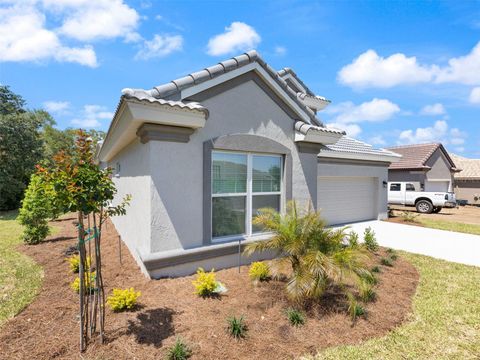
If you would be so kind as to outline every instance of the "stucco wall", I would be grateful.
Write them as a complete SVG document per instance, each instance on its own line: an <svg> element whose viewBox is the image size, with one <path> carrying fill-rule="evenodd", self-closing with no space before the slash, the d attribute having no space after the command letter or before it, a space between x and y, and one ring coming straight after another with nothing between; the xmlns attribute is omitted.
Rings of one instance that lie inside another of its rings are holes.
<svg viewBox="0 0 480 360"><path fill-rule="evenodd" d="M154 186L152 190L152 238L150 251L155 252L180 248L188 249L201 246L203 242L203 168L203 142L222 135L241 133L254 134L270 138L282 144L290 149L292 158L292 196L301 203L311 201L316 205L316 156L312 154L299 154L294 141L294 121L260 88L251 80L202 101L203 105L210 110L210 116L204 128L196 131L187 144L155 141L150 142L151 175Z"/></svg>
<svg viewBox="0 0 480 360"><path fill-rule="evenodd" d="M388 164L383 164L373 165L349 163L346 161L340 161L319 159L317 168L318 176L334 176L343 177L347 176L356 177L375 177L378 181L377 207L378 215L378 219L384 219L388 217L388 207L387 188L383 186L383 181L387 181L388 177Z"/></svg>
<svg viewBox="0 0 480 360"><path fill-rule="evenodd" d="M455 180L455 186L454 190L456 195L456 200L467 200L469 204L480 205L480 180L471 181ZM474 199L477 198L477 200Z"/></svg>
<svg viewBox="0 0 480 360"><path fill-rule="evenodd" d="M426 175L427 174L419 173L411 173L410 171L406 170L389 170L388 173L388 181L391 182L410 182L414 183L423 184L425 183Z"/></svg>
<svg viewBox="0 0 480 360"><path fill-rule="evenodd" d="M425 164L432 168L427 172L426 177L427 182L434 180L446 180L450 181L450 188L446 190L453 190L452 186L453 180L453 175L450 169L450 165L448 161L443 153L440 149L437 149ZM428 191L428 182L425 187L426 191Z"/></svg>

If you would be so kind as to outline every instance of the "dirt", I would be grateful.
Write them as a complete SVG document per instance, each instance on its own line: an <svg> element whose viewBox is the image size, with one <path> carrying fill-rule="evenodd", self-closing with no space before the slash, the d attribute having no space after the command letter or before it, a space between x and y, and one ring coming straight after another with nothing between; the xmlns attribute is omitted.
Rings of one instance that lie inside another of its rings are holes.
<svg viewBox="0 0 480 360"><path fill-rule="evenodd" d="M73 216L54 222L61 230L56 236L37 246L21 246L21 250L43 266L45 274L43 286L37 298L21 313L0 328L0 359L155 359L164 358L168 347L180 336L194 349L192 359L290 359L306 353L315 353L318 349L341 344L354 344L372 337L382 336L408 319L419 276L415 268L400 256L391 268L383 266L376 289L378 300L366 306L367 316L353 323L347 314L344 295L329 290L319 305L309 308L306 324L301 327L290 327L284 313L290 305L284 295L285 282L273 280L255 285L248 279L248 267L225 269L217 272L217 279L226 285L228 292L219 298L200 298L193 293L192 276L173 279L149 280L142 274L126 247L122 245L122 265L119 261L117 234L110 222L105 230L102 237L103 269L107 294L115 287L133 287L142 293L139 307L133 311L118 313L106 312L106 344L90 343L86 352L80 355L78 341L78 298L68 285L76 276L70 273L65 253L76 242ZM235 341L226 332L226 317L244 315L248 328L247 338ZM385 254L382 248L371 262L378 264L379 258Z"/></svg>
<svg viewBox="0 0 480 360"><path fill-rule="evenodd" d="M414 207L391 206L392 209L394 209L394 215L397 216L404 211L414 212L419 214L418 220L424 218L443 221L455 222L480 225L480 207L474 206L462 206L455 208L443 208L440 213L425 214L421 214L417 213Z"/></svg>

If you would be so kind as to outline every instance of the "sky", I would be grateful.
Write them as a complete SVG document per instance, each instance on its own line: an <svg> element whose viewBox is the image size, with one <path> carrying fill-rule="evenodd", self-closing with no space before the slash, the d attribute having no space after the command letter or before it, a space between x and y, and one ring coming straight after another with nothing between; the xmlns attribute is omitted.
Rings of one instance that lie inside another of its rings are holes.
<svg viewBox="0 0 480 360"><path fill-rule="evenodd" d="M480 157L480 1L470 1L256 1L58 0L0 0L0 82L25 98L30 109L44 108L52 114L59 128L78 127L107 130L123 88L151 88L255 48L265 61L276 69L291 67L313 92L333 102L317 116L328 126L344 129L351 136L379 147L384 147L415 143L442 142L449 151L467 157Z"/></svg>

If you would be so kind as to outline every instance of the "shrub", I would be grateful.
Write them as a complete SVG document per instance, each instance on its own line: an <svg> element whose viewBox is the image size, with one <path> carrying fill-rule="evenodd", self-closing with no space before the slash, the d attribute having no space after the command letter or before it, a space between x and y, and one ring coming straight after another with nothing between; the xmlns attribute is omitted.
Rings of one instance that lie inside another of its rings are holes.
<svg viewBox="0 0 480 360"><path fill-rule="evenodd" d="M198 268L197 273L197 277L192 283L195 287L195 294L196 294L202 297L206 297L216 295L223 293L227 291L224 285L220 282L216 280L214 269L209 272L205 272L203 268Z"/></svg>
<svg viewBox="0 0 480 360"><path fill-rule="evenodd" d="M77 254L68 258L69 266L70 264L70 269L72 272L73 273L77 273L79 272L80 260L80 256ZM90 268L91 263L91 259L89 255L86 259L86 264L87 268L86 270Z"/></svg>
<svg viewBox="0 0 480 360"><path fill-rule="evenodd" d="M370 302L372 301L376 298L376 294L373 288L373 285L365 281L362 281L359 288L359 293L360 297L363 302Z"/></svg>
<svg viewBox="0 0 480 360"><path fill-rule="evenodd" d="M390 259L394 261L398 259L398 255L394 253L390 255Z"/></svg>
<svg viewBox="0 0 480 360"><path fill-rule="evenodd" d="M376 239L375 234L375 232L370 228L372 227L367 227L364 231L364 243L366 248L371 252L375 252L378 250L379 246Z"/></svg>
<svg viewBox="0 0 480 360"><path fill-rule="evenodd" d="M250 266L249 271L249 275L252 280L267 281L270 277L270 270L268 265L264 262L253 262Z"/></svg>
<svg viewBox="0 0 480 360"><path fill-rule="evenodd" d="M393 265L393 263L391 259L389 258L381 258L380 262L382 266L383 265L385 266L392 267Z"/></svg>
<svg viewBox="0 0 480 360"><path fill-rule="evenodd" d="M110 307L113 311L120 311L133 309L136 306L138 297L141 295L141 292L136 292L133 288L125 289L121 289L115 288L112 295L107 298L107 302Z"/></svg>
<svg viewBox="0 0 480 360"><path fill-rule="evenodd" d="M181 338L177 338L173 346L168 349L166 360L185 360L189 358L192 354L192 350L190 348Z"/></svg>
<svg viewBox="0 0 480 360"><path fill-rule="evenodd" d="M348 239L349 246L354 248L358 247L359 241L358 243L359 238L358 234L356 232L352 231L348 234L347 241Z"/></svg>
<svg viewBox="0 0 480 360"><path fill-rule="evenodd" d="M88 293L92 293L95 289L95 283L96 273L94 272L85 272L84 277L85 275L85 292ZM80 289L80 277L76 277L74 281L70 284L70 286L75 292L79 293Z"/></svg>
<svg viewBox="0 0 480 360"><path fill-rule="evenodd" d="M237 319L234 315L233 317L229 317L227 320L227 330L229 334L233 337L237 339L246 337L245 336L247 331L247 327L245 323L243 315L238 318Z"/></svg>
<svg viewBox="0 0 480 360"><path fill-rule="evenodd" d="M374 285L378 283L378 281L377 279L372 272L366 271L362 271L364 272L360 273L360 277L362 282L366 282L368 284Z"/></svg>
<svg viewBox="0 0 480 360"><path fill-rule="evenodd" d="M347 295L348 299L348 311L352 321L356 321L356 319L360 316L365 315L365 311L363 307L358 302L354 296L352 294L348 293Z"/></svg>
<svg viewBox="0 0 480 360"><path fill-rule="evenodd" d="M401 214L401 217L404 222L414 223L417 222L417 218L420 214L415 213L407 211L403 211Z"/></svg>
<svg viewBox="0 0 480 360"><path fill-rule="evenodd" d="M290 308L286 310L286 314L289 321L292 326L300 326L304 324L305 322L305 318L304 314L300 311L292 308Z"/></svg>
<svg viewBox="0 0 480 360"><path fill-rule="evenodd" d="M371 272L374 273L380 273L381 271L380 267L378 266L374 266L371 268Z"/></svg>

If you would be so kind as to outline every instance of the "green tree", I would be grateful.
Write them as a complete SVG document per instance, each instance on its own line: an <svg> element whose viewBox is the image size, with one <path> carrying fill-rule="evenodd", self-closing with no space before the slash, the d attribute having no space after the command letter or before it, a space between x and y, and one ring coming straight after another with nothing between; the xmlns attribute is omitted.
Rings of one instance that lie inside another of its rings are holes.
<svg viewBox="0 0 480 360"><path fill-rule="evenodd" d="M0 85L0 115L6 115L18 113L22 113L26 112L24 107L26 103L24 99L19 95L12 92L9 87L10 86Z"/></svg>

